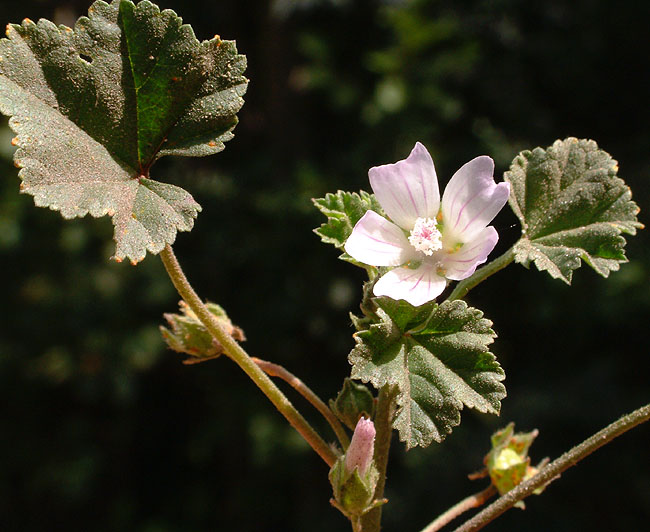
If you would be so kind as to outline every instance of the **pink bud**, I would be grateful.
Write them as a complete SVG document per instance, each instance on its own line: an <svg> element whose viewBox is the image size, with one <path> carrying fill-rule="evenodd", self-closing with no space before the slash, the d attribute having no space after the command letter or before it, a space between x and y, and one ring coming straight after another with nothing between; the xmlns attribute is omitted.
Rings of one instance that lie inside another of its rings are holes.
<svg viewBox="0 0 650 532"><path fill-rule="evenodd" d="M358 467L359 473L363 477L367 472L369 467L372 462L374 453L374 443L376 432L372 420L361 417L356 425L353 436L345 457L345 467L348 473L352 473L355 467Z"/></svg>

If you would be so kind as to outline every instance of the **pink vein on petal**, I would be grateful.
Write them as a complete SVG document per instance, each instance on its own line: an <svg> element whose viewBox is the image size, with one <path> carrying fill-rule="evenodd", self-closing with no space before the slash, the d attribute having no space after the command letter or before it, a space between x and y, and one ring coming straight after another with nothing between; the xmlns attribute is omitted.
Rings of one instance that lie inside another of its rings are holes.
<svg viewBox="0 0 650 532"><path fill-rule="evenodd" d="M454 229L456 229L458 224L460 220L460 218L466 206L478 196L483 192L483 190L479 190L476 194L467 200L461 208L457 216L457 217L456 221L454 225ZM468 227L466 226L461 232L465 230Z"/></svg>
<svg viewBox="0 0 650 532"><path fill-rule="evenodd" d="M391 189L390 191L391 195L395 201L399 206L402 212L402 215L406 215L406 210L400 200L398 195Z"/></svg>
<svg viewBox="0 0 650 532"><path fill-rule="evenodd" d="M491 205L488 203L486 203L482 210L477 213L465 226L461 231L462 232L466 231L469 226Z"/></svg>
<svg viewBox="0 0 650 532"><path fill-rule="evenodd" d="M401 249L403 249L402 246L383 240L381 240L366 233L366 237L371 240L379 243Z"/></svg>
<svg viewBox="0 0 650 532"><path fill-rule="evenodd" d="M405 181L404 183L408 192L410 198L414 208L415 216L419 216L419 210L414 198L408 182Z"/></svg>

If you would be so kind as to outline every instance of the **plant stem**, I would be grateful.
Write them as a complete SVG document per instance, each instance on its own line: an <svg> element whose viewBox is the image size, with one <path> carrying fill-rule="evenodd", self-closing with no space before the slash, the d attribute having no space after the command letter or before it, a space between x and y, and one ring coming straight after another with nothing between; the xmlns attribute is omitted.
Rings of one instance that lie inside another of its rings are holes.
<svg viewBox="0 0 650 532"><path fill-rule="evenodd" d="M469 291L490 276L504 268L514 260L514 245L503 254L479 269L472 275L468 278L458 283L446 301L451 301L464 298Z"/></svg>
<svg viewBox="0 0 650 532"><path fill-rule="evenodd" d="M331 467L337 459L337 455L309 424L273 382L257 365L246 352L232 337L209 311L189 283L171 247L168 245L159 253L168 274L179 294L192 310L214 338L219 342L224 349L225 354L235 362L253 381L268 398L278 410L301 435L325 462Z"/></svg>
<svg viewBox="0 0 650 532"><path fill-rule="evenodd" d="M420 532L436 532L438 531L463 513L471 509L481 506L498 491L496 489L492 484L482 491L466 498L450 508L438 517Z"/></svg>
<svg viewBox="0 0 650 532"><path fill-rule="evenodd" d="M541 469L537 474L519 485L498 499L460 527L454 532L473 532L478 531L517 503L533 493L536 489L546 485L557 478L563 472L590 454L632 428L650 419L650 403L621 418L603 429Z"/></svg>
<svg viewBox="0 0 650 532"><path fill-rule="evenodd" d="M395 401L397 393L397 388L390 385L384 385L379 392L376 413L374 422L376 431L375 447L374 454L374 462L379 474L379 479L375 491L375 500L382 499L384 492L389 451L391 442L392 432L392 424L395 408ZM381 525L382 506L378 506L362 517L362 532L379 532Z"/></svg>
<svg viewBox="0 0 650 532"><path fill-rule="evenodd" d="M344 450L348 448L350 441L349 437L342 425L329 407L301 380L280 365L254 357L251 359L266 373L270 376L274 376L280 378L289 384L320 412L332 428Z"/></svg>

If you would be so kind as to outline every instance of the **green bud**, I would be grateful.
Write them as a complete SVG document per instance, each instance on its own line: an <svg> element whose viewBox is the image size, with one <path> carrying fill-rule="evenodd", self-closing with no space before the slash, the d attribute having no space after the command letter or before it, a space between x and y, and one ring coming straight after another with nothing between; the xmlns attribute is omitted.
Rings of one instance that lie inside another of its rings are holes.
<svg viewBox="0 0 650 532"><path fill-rule="evenodd" d="M332 410L339 419L350 429L354 430L360 418L364 416L371 418L374 416L375 405L374 398L372 394L365 385L346 378L342 389L338 394L335 400L330 400L329 405Z"/></svg>
<svg viewBox="0 0 650 532"><path fill-rule="evenodd" d="M334 498L337 508L343 512L346 516L360 516L367 512L372 506L375 488L379 477L379 475L374 465L369 468L365 475L361 476L357 467L352 473L347 472L344 459L338 459L330 472L329 478L333 488Z"/></svg>
<svg viewBox="0 0 650 532"><path fill-rule="evenodd" d="M530 459L528 452L530 446L538 434L537 429L527 433L514 433L514 423L510 423L507 427L498 431L491 436L492 449L486 456L484 461L493 484L501 495L506 493L522 482L537 473L538 469L530 465ZM542 488L534 492L537 494L542 492ZM523 508L523 503L517 505Z"/></svg>
<svg viewBox="0 0 650 532"><path fill-rule="evenodd" d="M213 338L194 313L185 302L181 301L179 305L181 313L177 314L168 313L163 315L170 327L159 326L164 340L171 349L191 356L183 363L190 364L217 357L223 353L223 349L220 343ZM233 338L239 341L245 340L245 336L242 330L232 324L225 312L220 306L212 303L207 303L206 307L225 328Z"/></svg>
<svg viewBox="0 0 650 532"><path fill-rule="evenodd" d="M361 418L358 422L349 447L345 454L339 458L330 471L329 477L334 493L333 505L350 519L357 519L372 509L384 503L384 500L378 501L373 498L379 478L379 474L373 462L375 431L373 422L369 419Z"/></svg>

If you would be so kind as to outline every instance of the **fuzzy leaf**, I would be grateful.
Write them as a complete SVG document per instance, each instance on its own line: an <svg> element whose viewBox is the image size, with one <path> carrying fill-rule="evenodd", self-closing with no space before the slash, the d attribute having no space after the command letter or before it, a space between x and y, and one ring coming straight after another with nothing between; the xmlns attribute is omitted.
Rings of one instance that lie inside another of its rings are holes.
<svg viewBox="0 0 650 532"><path fill-rule="evenodd" d="M432 441L441 442L460 421L460 410L465 406L484 412L497 414L500 410L500 402L506 395L503 384L504 372L487 346L492 342L495 336L490 321L484 318L482 312L469 307L461 300L428 305L429 317L423 320L422 307L413 307L404 302L396 302L386 298L377 298L379 322L355 334L356 346L348 357L353 366L352 378L372 383L377 389L387 384L397 385L399 389L397 398L399 409L393 425L408 448L429 445Z"/></svg>
<svg viewBox="0 0 650 532"><path fill-rule="evenodd" d="M515 246L515 260L527 267L534 262L540 271L545 270L553 277L570 283L573 271L578 268L583 260L604 278L627 261L624 253L625 239L622 234L634 235L637 228L644 227L636 220L639 209L631 199L631 191L617 175L617 163L593 141L568 138L557 142L545 150L540 148L518 154L504 178L513 186L509 201L522 226L522 238Z"/></svg>
<svg viewBox="0 0 650 532"><path fill-rule="evenodd" d="M374 195L363 191L358 194L338 190L336 194L329 193L323 198L311 200L316 206L329 220L313 231L320 236L323 242L332 244L341 250L356 224L369 209L382 214L382 210Z"/></svg>
<svg viewBox="0 0 650 532"><path fill-rule="evenodd" d="M148 252L157 253L175 240L177 231L189 231L201 206L182 188L149 180L149 169L156 159L166 154L200 156L220 152L237 122L236 114L242 105L247 81L242 75L246 59L237 53L234 43L217 38L199 43L190 28L171 10L162 11L146 0L135 5L127 0L114 0L110 5L98 0L90 7L88 17L80 17L73 30L41 19L37 24L26 18L21 25L8 25L7 38L0 40L0 112L10 116L10 126L17 133L15 163L20 169L21 191L34 196L36 205L60 211L64 218L111 215L114 221L117 261L127 258L136 263Z"/></svg>

